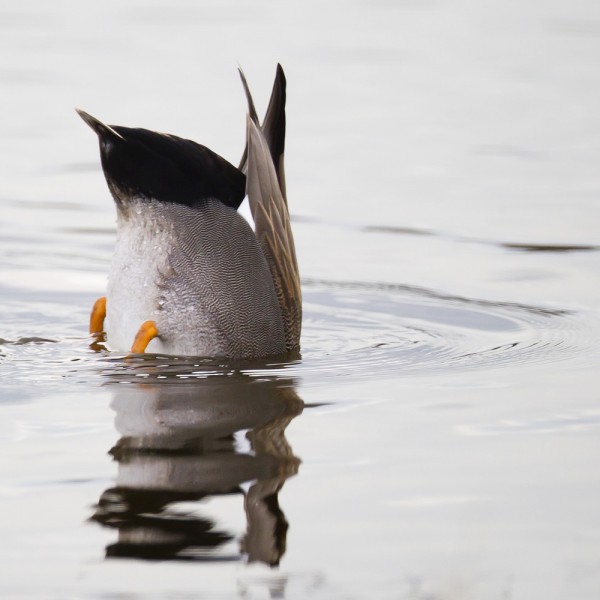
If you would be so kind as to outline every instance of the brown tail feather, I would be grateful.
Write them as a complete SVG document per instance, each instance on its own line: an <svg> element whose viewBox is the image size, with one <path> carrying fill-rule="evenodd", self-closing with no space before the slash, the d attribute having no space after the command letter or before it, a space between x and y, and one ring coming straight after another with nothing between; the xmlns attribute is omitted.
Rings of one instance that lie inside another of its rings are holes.
<svg viewBox="0 0 600 600"><path fill-rule="evenodd" d="M247 122L247 169L246 190L255 224L256 234L270 268L282 312L286 336L286 346L288 350L298 349L301 330L302 306L300 280L287 203L282 192L279 177L272 159L271 149L263 132L249 115ZM283 175L283 162L280 161L281 174Z"/></svg>
<svg viewBox="0 0 600 600"><path fill-rule="evenodd" d="M282 66L278 64L269 104L262 125L260 124L255 106L245 75L240 68L239 72L248 104L248 111L251 119L263 132L273 163L283 198L287 202L284 168L284 158L286 123L285 109L286 97L286 79ZM238 168L246 173L248 154L248 145L247 142Z"/></svg>

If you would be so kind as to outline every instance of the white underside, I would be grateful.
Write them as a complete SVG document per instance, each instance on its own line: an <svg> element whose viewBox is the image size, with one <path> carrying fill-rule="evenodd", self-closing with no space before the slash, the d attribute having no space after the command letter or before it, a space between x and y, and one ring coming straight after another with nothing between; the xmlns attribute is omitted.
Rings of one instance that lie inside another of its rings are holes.
<svg viewBox="0 0 600 600"><path fill-rule="evenodd" d="M158 274L166 270L170 236L169 225L161 220L146 202L145 206L132 207L130 216L126 219L119 215L116 245L110 269L107 294L107 314L105 324L108 345L110 349L122 352L129 352L140 326L147 320L157 320L159 316L158 303L160 292L157 284ZM164 351L160 339L150 341L147 352L159 353Z"/></svg>

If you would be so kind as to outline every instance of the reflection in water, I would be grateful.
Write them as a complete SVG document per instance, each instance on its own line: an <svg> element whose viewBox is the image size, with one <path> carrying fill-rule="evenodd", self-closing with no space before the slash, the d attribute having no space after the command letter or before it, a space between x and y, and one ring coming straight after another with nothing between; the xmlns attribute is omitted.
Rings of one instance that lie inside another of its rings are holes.
<svg viewBox="0 0 600 600"><path fill-rule="evenodd" d="M191 381L155 380L147 384L116 385L112 407L116 413L116 428L121 436L111 453L119 464L116 486L103 492L92 519L119 532L118 541L106 549L107 557L126 557L167 560L239 560L240 554L225 555L221 547L234 538L231 534L217 529L211 519L172 510L175 503L201 500L219 495L244 494L247 529L240 549L249 562L259 561L271 566L277 565L285 551L288 524L278 502L278 493L287 479L297 473L300 462L294 455L283 433L291 420L302 412L304 404L293 389L293 381L274 378L256 379L239 373ZM246 430L250 448L242 449L234 434Z"/></svg>

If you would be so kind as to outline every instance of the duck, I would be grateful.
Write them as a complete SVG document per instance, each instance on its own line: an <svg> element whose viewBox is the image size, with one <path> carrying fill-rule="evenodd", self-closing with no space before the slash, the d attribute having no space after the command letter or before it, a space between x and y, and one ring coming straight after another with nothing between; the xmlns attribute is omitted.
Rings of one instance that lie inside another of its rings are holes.
<svg viewBox="0 0 600 600"><path fill-rule="evenodd" d="M302 315L300 278L288 206L284 172L286 79L282 66L278 65L266 114L261 123L244 73L239 71L248 106L245 150L237 167L205 146L188 139L144 129L105 124L81 109L75 110L98 137L102 169L116 208L117 222L116 244L108 275L107 293L93 304L88 330L97 338L101 335L109 349L134 354L145 353L239 359L254 359L299 351ZM254 227L237 210L247 196Z"/></svg>

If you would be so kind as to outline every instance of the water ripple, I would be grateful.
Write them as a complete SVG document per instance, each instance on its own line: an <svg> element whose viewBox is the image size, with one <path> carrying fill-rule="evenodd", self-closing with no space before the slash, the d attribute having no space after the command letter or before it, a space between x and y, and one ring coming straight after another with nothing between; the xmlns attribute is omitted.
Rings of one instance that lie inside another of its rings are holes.
<svg viewBox="0 0 600 600"><path fill-rule="evenodd" d="M211 377L224 378L240 371L257 378L277 375L299 379L310 384L339 377L364 379L413 374L431 374L460 369L502 368L527 364L550 363L582 356L592 347L598 328L590 326L590 318L566 310L504 302L493 302L441 294L429 290L402 285L304 280L304 321L301 356L247 362L151 355L129 357L105 351L91 352L88 338L75 337L53 340L39 336L20 337L14 341L0 340L0 363L11 368L2 370L0 378L13 382L28 380L41 384L59 380L87 381L100 375L103 381L127 383L144 379L182 381Z"/></svg>

